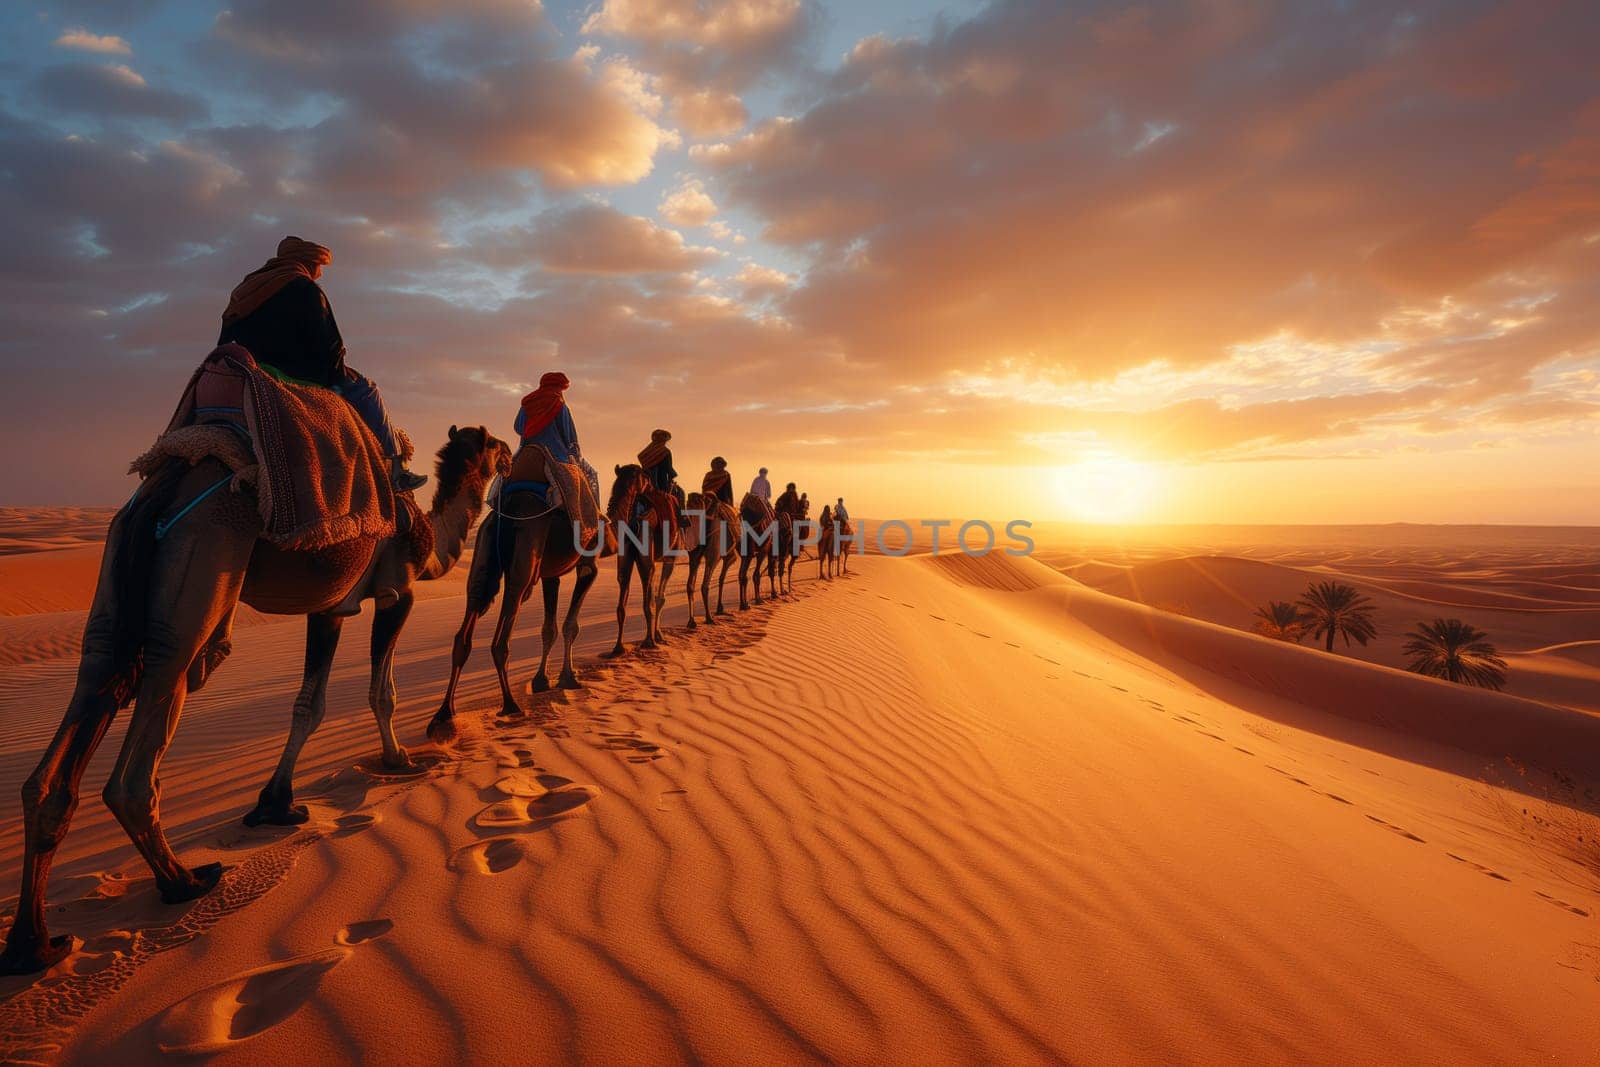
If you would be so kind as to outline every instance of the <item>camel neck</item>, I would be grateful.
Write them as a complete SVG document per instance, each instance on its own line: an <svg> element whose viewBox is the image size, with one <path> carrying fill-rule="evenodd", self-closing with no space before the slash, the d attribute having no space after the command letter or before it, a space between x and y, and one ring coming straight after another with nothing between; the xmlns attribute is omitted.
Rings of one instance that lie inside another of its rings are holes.
<svg viewBox="0 0 1600 1067"><path fill-rule="evenodd" d="M428 517L434 528L434 547L432 556L420 577L424 580L438 579L448 573L460 558L468 532L482 507L482 487L472 484L469 479L461 489L441 510L431 513Z"/></svg>

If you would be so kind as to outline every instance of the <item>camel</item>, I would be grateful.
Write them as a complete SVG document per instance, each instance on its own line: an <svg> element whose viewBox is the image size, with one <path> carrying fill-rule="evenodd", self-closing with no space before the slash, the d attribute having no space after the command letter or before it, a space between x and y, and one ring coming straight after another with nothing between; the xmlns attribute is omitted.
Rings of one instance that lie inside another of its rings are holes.
<svg viewBox="0 0 1600 1067"><path fill-rule="evenodd" d="M645 636L639 647L652 650L665 640L660 627L660 616L665 603L667 586L677 558L685 555L675 498L652 487L642 467L637 464L615 466L615 478L607 508L607 522L617 528L617 572L619 591L616 613L618 633L615 646L607 655L610 659L624 654L623 636L632 574L638 572L642 594ZM656 566L660 565L660 577L656 578Z"/></svg>
<svg viewBox="0 0 1600 1067"><path fill-rule="evenodd" d="M737 513L713 494L689 493L685 511L692 514L685 540L689 563L688 579L686 585L689 610L688 629L696 629L693 601L696 574L703 562L704 566L701 587L706 625L715 625L709 599L709 588L712 572L720 559L720 569L717 579L719 593L716 614L727 614L722 602L725 577L737 553L736 541L739 525Z"/></svg>
<svg viewBox="0 0 1600 1067"><path fill-rule="evenodd" d="M739 508L740 526L738 545L740 564L738 577L741 611L749 611L752 601L746 597L746 581L754 559L754 570L751 583L754 605L761 605L760 583L764 558L770 575L775 563L775 536L774 521L766 508L754 494L746 494Z"/></svg>
<svg viewBox="0 0 1600 1067"><path fill-rule="evenodd" d="M794 571L799 553L798 536L799 520L793 512L781 507L777 512L776 555L774 561L776 587L773 594L792 594ZM770 575L773 568L769 568Z"/></svg>
<svg viewBox="0 0 1600 1067"><path fill-rule="evenodd" d="M440 578L454 566L492 476L509 470L510 450L483 428L453 428L438 454L436 491L427 519L435 534L432 554L414 561L409 537L356 538L313 551L289 552L262 538L263 521L253 492L211 492L230 476L221 460L208 456L192 466L172 459L151 475L112 521L84 637L75 691L61 725L22 791L25 843L20 899L0 962L0 974L32 973L47 968L71 950L70 937L48 937L44 914L48 872L77 805L81 780L90 758L121 707L137 697L127 736L102 796L150 867L163 900L171 904L198 898L214 887L223 873L220 863L189 869L178 861L160 825L158 767L178 725L187 694L199 689L229 651L232 614L241 602L268 613L307 615L305 670L285 750L245 822L296 825L310 818L306 806L293 804L292 777L297 756L324 715L326 688L343 618L378 590L372 575L383 575L384 591L374 617L369 702L377 722L386 768L403 769L411 765L393 733L395 644L413 604L412 582Z"/></svg>
<svg viewBox="0 0 1600 1067"><path fill-rule="evenodd" d="M838 546L835 539L835 525L830 509L825 506L820 516L819 527L820 534L817 546L819 570L819 580L831 580Z"/></svg>
<svg viewBox="0 0 1600 1067"><path fill-rule="evenodd" d="M455 695L462 670L470 655L472 638L477 621L489 609L503 578L506 591L490 646L502 697L501 715L509 717L523 713L510 687L508 676L509 647L518 612L531 593L535 579L541 583L544 603L541 660L531 684L534 692L550 689L547 668L556 635L556 620L561 580L567 574L577 572L569 608L562 625L563 659L557 685L561 690L581 687L573 666L573 647L580 633L579 611L598 573L598 556L581 554L574 540L573 523L566 510L549 510L538 493L526 490L500 494L496 504L497 518L480 525L467 584L469 602L453 642L450 674L440 707L427 726L428 738L443 744L455 738Z"/></svg>

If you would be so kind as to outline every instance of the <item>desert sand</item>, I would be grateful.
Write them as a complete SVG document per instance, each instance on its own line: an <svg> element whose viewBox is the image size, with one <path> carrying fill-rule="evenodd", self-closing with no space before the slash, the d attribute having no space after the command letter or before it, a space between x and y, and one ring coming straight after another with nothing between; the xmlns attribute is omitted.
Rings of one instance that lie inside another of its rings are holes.
<svg viewBox="0 0 1600 1067"><path fill-rule="evenodd" d="M404 632L397 665L401 736L424 769L410 777L383 774L366 697L366 616L346 626L323 724L301 758L298 792L314 819L297 830L239 825L281 749L298 674L303 622L252 616L222 670L191 702L162 772L164 820L184 860L230 865L220 889L196 903L166 907L97 794L121 738L119 721L96 758L52 884L52 928L83 943L43 979L0 979L0 1054L12 1059L89 1063L149 1061L164 1052L215 1055L220 1062L972 1063L1300 1061L1589 1062L1600 1043L1600 725L1591 684L1600 665L1600 556L1588 534L1516 544L1349 549L1216 541L1096 546L1041 539L1038 558L854 558L850 577L825 584L806 566L795 595L690 635L676 582L667 649L604 663L593 656L612 642L615 586L607 567L586 610L582 692L525 698L526 719L497 720L490 661L481 641L463 679L463 740L444 751L425 744L460 610L459 587L437 582ZM65 708L101 515L38 514L25 529L8 518L0 590L0 899L13 900L22 839L16 791ZM1381 622L1461 613L1514 653L1508 693L1471 691L1396 671L1387 629L1374 649L1336 657L1243 633L1256 602L1295 596L1310 573L1347 576L1380 600ZM526 615L513 650L520 680L537 656L537 624Z"/></svg>

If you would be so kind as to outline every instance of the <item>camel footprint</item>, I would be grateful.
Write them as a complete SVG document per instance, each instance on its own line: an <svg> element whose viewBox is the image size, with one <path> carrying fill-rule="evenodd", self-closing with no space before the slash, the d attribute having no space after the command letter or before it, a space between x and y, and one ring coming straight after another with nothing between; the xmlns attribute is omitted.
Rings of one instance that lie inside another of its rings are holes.
<svg viewBox="0 0 1600 1067"><path fill-rule="evenodd" d="M354 954L356 947L388 934L394 925L391 919L377 919L349 924L338 933L338 947L270 964L245 972L185 997L162 1012L155 1020L154 1032L158 1049L170 1055L209 1055L223 1052L286 1021L313 998L323 977Z"/></svg>
<svg viewBox="0 0 1600 1067"><path fill-rule="evenodd" d="M644 763L658 759L665 755L660 746L644 739L634 731L619 733L601 733L605 749L626 752L628 761L634 763Z"/></svg>

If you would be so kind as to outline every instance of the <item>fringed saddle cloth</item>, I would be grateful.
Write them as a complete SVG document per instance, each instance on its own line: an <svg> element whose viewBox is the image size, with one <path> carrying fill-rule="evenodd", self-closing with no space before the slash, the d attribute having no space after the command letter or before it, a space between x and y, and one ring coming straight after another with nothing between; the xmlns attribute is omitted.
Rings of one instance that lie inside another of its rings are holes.
<svg viewBox="0 0 1600 1067"><path fill-rule="evenodd" d="M738 509L742 515L764 516L762 528L776 520L771 508L764 499L753 492L747 492L743 498Z"/></svg>
<svg viewBox="0 0 1600 1067"><path fill-rule="evenodd" d="M354 409L333 390L284 383L263 372L245 347L227 343L214 350L194 373L167 428L151 449L133 462L129 471L147 476L172 457L194 464L209 456L217 458L237 474L237 482L255 482L264 536L286 550L309 551L356 538L384 539L396 530L397 503L380 445ZM409 441L400 439L409 454Z"/></svg>
<svg viewBox="0 0 1600 1067"><path fill-rule="evenodd" d="M511 471L506 480L508 486L542 487L548 505L562 510L577 524L578 544L586 551L593 552L600 536L600 507L598 503L597 478L593 478L579 459L568 462L557 460L544 445L534 442L525 442L514 458Z"/></svg>

